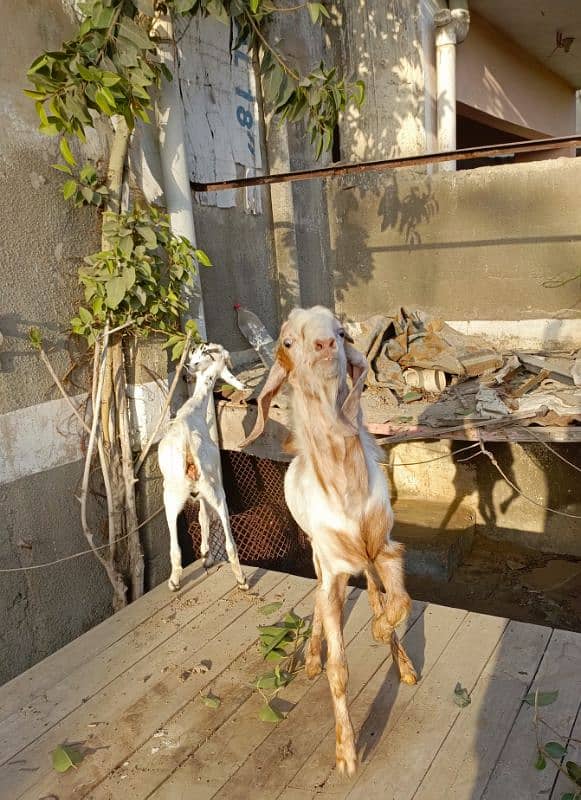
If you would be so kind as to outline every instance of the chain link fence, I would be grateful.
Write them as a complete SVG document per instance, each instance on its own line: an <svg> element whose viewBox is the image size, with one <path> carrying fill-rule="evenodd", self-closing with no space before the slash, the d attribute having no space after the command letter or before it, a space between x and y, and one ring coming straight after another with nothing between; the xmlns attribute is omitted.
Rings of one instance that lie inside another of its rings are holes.
<svg viewBox="0 0 581 800"><path fill-rule="evenodd" d="M259 459L244 453L229 451L221 451L224 485L229 509L232 532L237 545L239 556L242 563L310 577L314 577L311 547L308 538L297 525L287 509L284 497L284 478L288 464L267 459ZM221 523L216 519L212 519L210 534L210 551L216 561L227 560ZM197 504L190 504L185 510L189 534L193 542L195 556L199 558L201 536Z"/></svg>

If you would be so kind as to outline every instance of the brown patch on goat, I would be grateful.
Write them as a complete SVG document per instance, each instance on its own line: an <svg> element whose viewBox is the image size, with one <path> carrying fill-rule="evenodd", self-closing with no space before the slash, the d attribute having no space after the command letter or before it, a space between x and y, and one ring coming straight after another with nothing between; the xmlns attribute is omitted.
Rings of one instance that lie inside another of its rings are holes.
<svg viewBox="0 0 581 800"><path fill-rule="evenodd" d="M194 462L188 458L186 465L186 475L190 480L194 481L198 481L200 474L200 470Z"/></svg>
<svg viewBox="0 0 581 800"><path fill-rule="evenodd" d="M291 455L296 455L298 451L295 438L290 432L283 442L281 448L284 453Z"/></svg>
<svg viewBox="0 0 581 800"><path fill-rule="evenodd" d="M276 355L276 359L280 364L286 372L290 373L293 369L294 365L291 358L287 348L283 346L279 346Z"/></svg>

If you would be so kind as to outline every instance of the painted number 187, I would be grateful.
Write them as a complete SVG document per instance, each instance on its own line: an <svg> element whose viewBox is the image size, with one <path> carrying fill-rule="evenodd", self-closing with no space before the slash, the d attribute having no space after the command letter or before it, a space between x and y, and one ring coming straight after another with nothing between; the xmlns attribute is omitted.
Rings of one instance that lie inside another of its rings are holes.
<svg viewBox="0 0 581 800"><path fill-rule="evenodd" d="M253 115L248 108L241 104L236 107L236 117L240 126L245 129L248 139L248 150L254 157L255 153L255 138L252 130L254 126L254 120ZM235 90L235 95L244 100L252 106L256 98L248 91L237 87ZM235 64L238 65L239 58L248 63L248 56L240 51L234 51L234 58Z"/></svg>

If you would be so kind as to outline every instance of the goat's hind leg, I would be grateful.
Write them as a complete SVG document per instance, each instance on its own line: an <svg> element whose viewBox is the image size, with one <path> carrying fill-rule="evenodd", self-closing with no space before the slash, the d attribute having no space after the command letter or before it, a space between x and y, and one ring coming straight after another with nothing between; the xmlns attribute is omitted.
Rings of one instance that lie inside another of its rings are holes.
<svg viewBox="0 0 581 800"><path fill-rule="evenodd" d="M199 497L199 512L198 516L201 532L201 538L200 553L203 560L204 568L209 569L213 564L213 558L209 548L210 518L209 511L204 498Z"/></svg>
<svg viewBox="0 0 581 800"><path fill-rule="evenodd" d="M333 702L336 727L336 762L339 772L352 776L356 772L357 760L353 729L349 713L346 693L348 678L348 670L346 660L342 627L342 617L345 592L348 576L343 574L334 576L324 576L323 583L318 590L318 598L327 644L327 663L326 670Z"/></svg>
<svg viewBox="0 0 581 800"><path fill-rule="evenodd" d="M249 586L239 561L236 545L232 535L229 519L229 514L223 490L216 494L215 501L215 510L219 517L224 531L226 552L233 572L238 584L238 588L242 590L248 590Z"/></svg>
<svg viewBox="0 0 581 800"><path fill-rule="evenodd" d="M170 549L171 573L170 577L168 581L168 586L171 591L177 591L180 587L182 572L182 556L178 538L177 523L178 514L182 511L189 496L190 488L188 484L178 484L175 480L171 488L164 486L163 498L167 522L170 535Z"/></svg>
<svg viewBox="0 0 581 800"><path fill-rule="evenodd" d="M406 618L412 603L403 585L402 548L393 548L388 545L378 556L371 569L366 571L368 594L374 617L372 632L375 640L390 645L393 660L398 670L402 682L412 685L417 682L417 675L412 663L394 628ZM386 593L382 594L377 584L378 578L383 585Z"/></svg>

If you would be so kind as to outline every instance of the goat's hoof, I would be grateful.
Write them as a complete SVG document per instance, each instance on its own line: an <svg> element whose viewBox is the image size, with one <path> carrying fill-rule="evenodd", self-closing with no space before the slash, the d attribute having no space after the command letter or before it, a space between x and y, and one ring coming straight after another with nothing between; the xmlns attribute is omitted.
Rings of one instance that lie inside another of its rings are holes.
<svg viewBox="0 0 581 800"><path fill-rule="evenodd" d="M248 591L250 587L248 583L245 578L243 582L238 581L237 584L237 588L242 591Z"/></svg>
<svg viewBox="0 0 581 800"><path fill-rule="evenodd" d="M308 656L305 662L305 671L307 678L312 680L319 675L322 671L322 666L320 656Z"/></svg>
<svg viewBox="0 0 581 800"><path fill-rule="evenodd" d="M338 746L336 756L336 766L339 773L350 778L355 775L357 768L357 758L354 748L346 748L343 746Z"/></svg>
<svg viewBox="0 0 581 800"><path fill-rule="evenodd" d="M375 641L382 643L388 644L390 643L393 631L393 627L387 620L384 615L374 619L372 625L372 635Z"/></svg>
<svg viewBox="0 0 581 800"><path fill-rule="evenodd" d="M400 682L409 685L413 685L417 684L418 680L417 674L413 668L409 669L403 670L400 673Z"/></svg>
<svg viewBox="0 0 581 800"><path fill-rule="evenodd" d="M168 586L171 592L176 592L180 589L180 585L179 581L174 581L171 577L168 581Z"/></svg>
<svg viewBox="0 0 581 800"><path fill-rule="evenodd" d="M205 569L208 569L212 567L214 563L214 560L212 555L208 553L208 554L204 555L203 558L203 565Z"/></svg>

